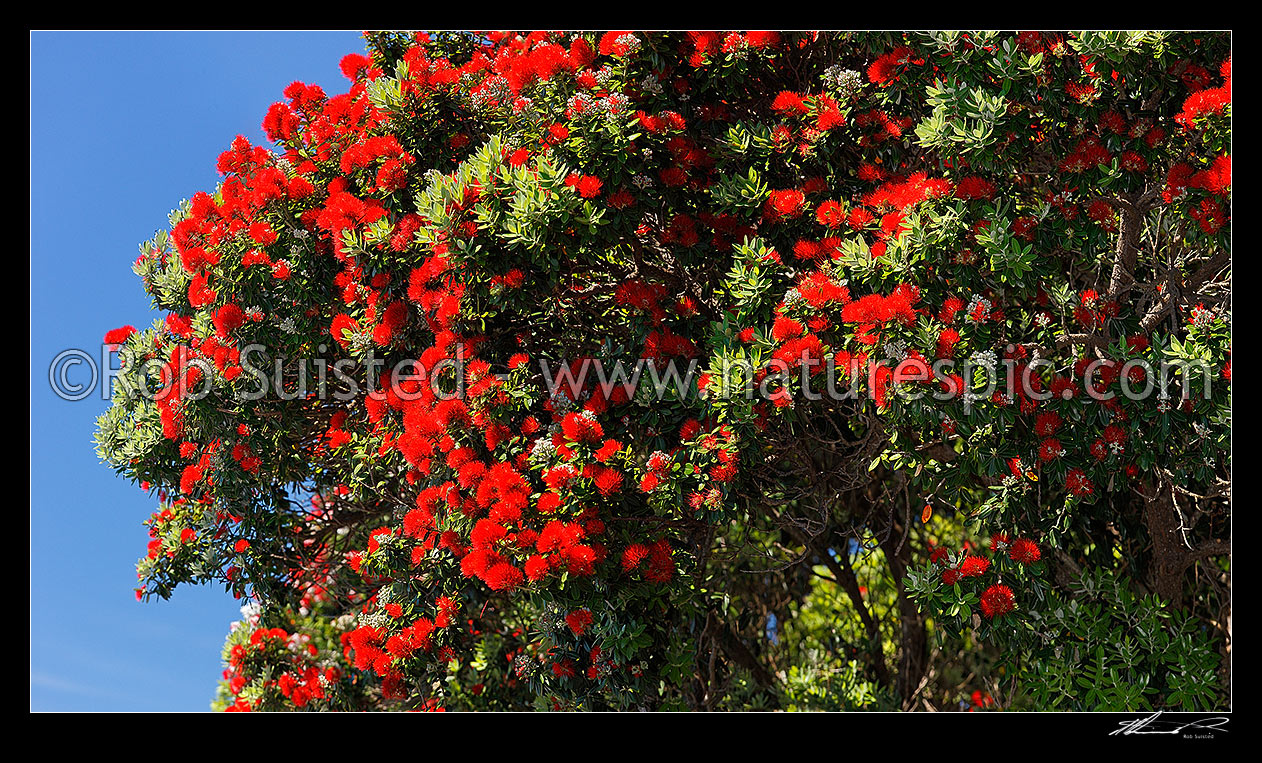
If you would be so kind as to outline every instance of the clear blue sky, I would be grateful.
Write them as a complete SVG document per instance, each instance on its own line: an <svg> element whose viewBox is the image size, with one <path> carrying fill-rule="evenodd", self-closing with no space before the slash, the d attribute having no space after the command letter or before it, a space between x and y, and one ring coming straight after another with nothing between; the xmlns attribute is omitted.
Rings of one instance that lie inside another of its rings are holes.
<svg viewBox="0 0 1262 763"><path fill-rule="evenodd" d="M31 709L36 710L207 710L221 669L219 653L228 624L237 617L239 604L219 588L180 589L171 601L141 604L134 601L135 563L148 541L142 523L155 508L152 500L97 461L93 445L94 420L107 407L98 394L79 402L62 401L49 390L48 365L59 351L76 347L97 353L103 332L125 324L147 326L156 316L130 267L140 242L165 225L167 211L198 190L211 190L217 181L216 158L238 133L263 143L260 124L267 108L294 79L319 84L330 94L346 91L348 84L337 69L341 56L364 48L357 32L303 33L32 33L31 38L31 272L30 631Z"/></svg>

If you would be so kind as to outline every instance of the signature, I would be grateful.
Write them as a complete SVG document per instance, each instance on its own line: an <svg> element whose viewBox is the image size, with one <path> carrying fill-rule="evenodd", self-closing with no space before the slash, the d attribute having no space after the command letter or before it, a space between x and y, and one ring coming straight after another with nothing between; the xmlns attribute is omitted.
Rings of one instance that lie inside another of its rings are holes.
<svg viewBox="0 0 1262 763"><path fill-rule="evenodd" d="M1194 720L1182 721L1174 719L1158 720L1163 711L1158 711L1147 717L1122 722L1116 730L1110 732L1110 736L1123 735L1122 736L1159 734L1178 735L1189 729L1207 731L1226 731L1225 725L1230 721L1226 716L1211 717Z"/></svg>

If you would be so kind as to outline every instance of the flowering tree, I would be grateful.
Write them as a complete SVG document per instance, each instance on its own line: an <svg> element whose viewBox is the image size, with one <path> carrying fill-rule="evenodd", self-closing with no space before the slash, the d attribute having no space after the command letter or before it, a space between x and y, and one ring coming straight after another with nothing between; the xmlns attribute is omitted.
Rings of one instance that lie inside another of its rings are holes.
<svg viewBox="0 0 1262 763"><path fill-rule="evenodd" d="M133 266L165 320L109 332L125 363L112 407L98 422L102 458L158 498L136 596L168 596L180 583L218 581L249 604L228 637L219 705L226 709L1207 708L1225 704L1229 642L1230 340L1230 36L1221 33L613 33L366 34L367 55L347 55L343 95L295 81L262 121L272 149L237 138L220 158L221 185L184 203Z"/></svg>

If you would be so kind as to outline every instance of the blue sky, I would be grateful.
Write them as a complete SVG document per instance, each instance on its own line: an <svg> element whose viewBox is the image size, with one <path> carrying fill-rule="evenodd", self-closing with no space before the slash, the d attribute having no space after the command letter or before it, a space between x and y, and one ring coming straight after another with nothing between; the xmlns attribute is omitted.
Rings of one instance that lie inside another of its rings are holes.
<svg viewBox="0 0 1262 763"><path fill-rule="evenodd" d="M142 523L155 508L152 500L97 461L93 445L94 420L107 406L98 394L77 402L62 401L50 391L48 366L60 351L74 347L98 354L103 332L125 324L148 325L156 316L130 266L141 242L165 225L167 212L198 190L210 190L217 181L216 158L238 133L264 143L259 125L268 107L294 79L319 84L332 95L349 87L337 68L342 55L364 48L357 32L295 33L32 33L31 38L31 306L30 617L31 709L36 710L207 710L221 669L219 653L228 624L237 617L239 604L219 588L180 589L170 602L136 603L134 561L144 553L147 538Z"/></svg>

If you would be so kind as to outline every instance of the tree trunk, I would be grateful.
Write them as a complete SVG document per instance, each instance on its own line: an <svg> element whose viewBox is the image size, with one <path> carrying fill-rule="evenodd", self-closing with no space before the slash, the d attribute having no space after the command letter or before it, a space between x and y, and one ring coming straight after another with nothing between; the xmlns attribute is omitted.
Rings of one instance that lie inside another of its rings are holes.
<svg viewBox="0 0 1262 763"><path fill-rule="evenodd" d="M896 585L902 632L897 682L896 687L904 709L912 709L914 698L926 670L928 660L927 637L924 617L906 592L902 582L910 559L910 545L896 524L881 542L884 552Z"/></svg>

